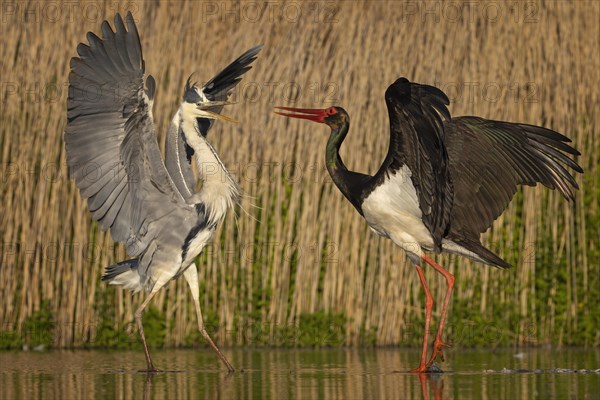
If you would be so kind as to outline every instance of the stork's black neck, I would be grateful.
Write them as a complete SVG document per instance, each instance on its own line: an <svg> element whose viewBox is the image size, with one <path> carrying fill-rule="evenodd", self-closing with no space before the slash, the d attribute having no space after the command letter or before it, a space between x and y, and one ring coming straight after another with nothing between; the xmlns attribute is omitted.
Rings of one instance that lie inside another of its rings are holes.
<svg viewBox="0 0 600 400"><path fill-rule="evenodd" d="M352 171L349 171L343 162L339 154L339 150L349 130L350 121L346 113L339 121L328 123L331 129L331 133L326 148L326 167L334 182L339 189L344 195L354 206L362 216L361 206L363 199L363 194L370 177L366 175Z"/></svg>

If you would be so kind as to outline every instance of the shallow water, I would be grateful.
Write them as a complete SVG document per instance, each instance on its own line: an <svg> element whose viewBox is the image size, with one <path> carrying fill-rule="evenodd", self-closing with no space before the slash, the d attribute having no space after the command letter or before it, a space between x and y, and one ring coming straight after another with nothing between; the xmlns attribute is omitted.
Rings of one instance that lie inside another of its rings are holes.
<svg viewBox="0 0 600 400"><path fill-rule="evenodd" d="M390 348L386 349L319 349L315 350L225 349L225 353L238 371L230 376L209 349L152 351L157 368L181 371L161 373L151 376L136 371L145 365L142 351L82 351L8 352L0 353L0 399L23 398L143 398L156 399L171 398L342 399L365 398L442 399L600 399L600 373L551 373L546 371L557 368L574 369L600 369L600 350L525 350L517 356L513 350L446 350L447 362L440 364L447 373L420 375L394 372L405 371L416 366L418 351ZM547 370L543 373L502 373L503 369Z"/></svg>

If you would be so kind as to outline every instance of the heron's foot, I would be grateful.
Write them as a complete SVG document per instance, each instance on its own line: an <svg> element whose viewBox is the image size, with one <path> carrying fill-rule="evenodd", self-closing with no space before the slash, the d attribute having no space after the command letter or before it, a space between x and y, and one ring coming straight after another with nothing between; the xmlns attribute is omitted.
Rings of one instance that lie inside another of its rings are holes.
<svg viewBox="0 0 600 400"><path fill-rule="evenodd" d="M444 347L445 348L449 348L452 346L451 345L442 341L441 338L437 337L436 338L434 342L432 355L427 365L427 369L429 369L432 365L438 356L439 356L442 362L446 361L445 360L443 352Z"/></svg>
<svg viewBox="0 0 600 400"><path fill-rule="evenodd" d="M140 370L138 372L151 374L153 373L157 373L164 372L164 371L154 367L151 363L150 365L148 365L146 369Z"/></svg>

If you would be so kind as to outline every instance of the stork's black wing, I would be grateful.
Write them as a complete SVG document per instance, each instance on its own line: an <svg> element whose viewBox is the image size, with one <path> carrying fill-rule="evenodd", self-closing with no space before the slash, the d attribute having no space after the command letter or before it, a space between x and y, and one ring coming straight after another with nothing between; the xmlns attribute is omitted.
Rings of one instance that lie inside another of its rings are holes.
<svg viewBox="0 0 600 400"><path fill-rule="evenodd" d="M417 193L423 221L431 233L434 241L436 251L441 251L441 240L448 228L452 203L452 186L448 165L448 158L444 142L444 126L442 117L450 121L450 114L446 106L449 102L447 96L440 90L431 86L412 83L401 77L386 90L385 97L389 115L391 133L389 150L383 164L375 177L375 181L381 181L404 166L409 167L411 174L411 181Z"/></svg>
<svg viewBox="0 0 600 400"><path fill-rule="evenodd" d="M102 39L90 32L87 36L90 45L81 44L76 48L79 56L71 59L70 85L67 107L68 122L64 134L69 170L88 205L94 219L98 221L103 229L109 229L114 240L126 243L128 252L133 258L142 253L159 234L160 223L152 223L169 214L179 213L182 221L188 211L185 204L174 188L163 163L153 125L150 100L143 87L144 65L139 36L132 16L129 12L126 18L127 30L120 14L115 16L115 33L106 20L102 24ZM153 91L150 83L149 94Z"/></svg>
<svg viewBox="0 0 600 400"><path fill-rule="evenodd" d="M449 168L454 188L454 203L452 211L452 231L471 238L478 240L480 233L485 232L505 209L515 193L518 185L534 186L539 182L552 189L557 189L568 199L573 199L573 190L578 188L574 178L564 167L567 166L578 172L583 172L580 166L568 156L580 153L567 144L571 139L549 129L530 125L488 120L476 117L459 117L445 123L446 144L449 160Z"/></svg>

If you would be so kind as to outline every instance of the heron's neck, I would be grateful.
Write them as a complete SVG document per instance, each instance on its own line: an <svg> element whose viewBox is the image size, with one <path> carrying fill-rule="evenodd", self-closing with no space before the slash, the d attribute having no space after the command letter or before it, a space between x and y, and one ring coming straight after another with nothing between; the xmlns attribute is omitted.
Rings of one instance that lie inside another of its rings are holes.
<svg viewBox="0 0 600 400"><path fill-rule="evenodd" d="M199 133L197 124L195 119L183 119L181 125L187 144L194 150L195 160L202 185L201 190L190 198L193 203L204 203L206 209L212 219L217 222L224 216L228 208L234 204L239 196L239 188L225 167L214 149L206 139Z"/></svg>

